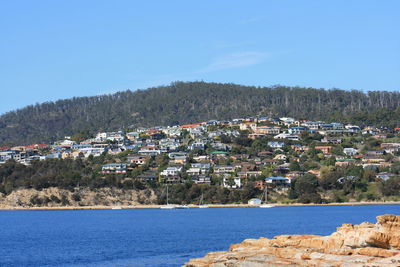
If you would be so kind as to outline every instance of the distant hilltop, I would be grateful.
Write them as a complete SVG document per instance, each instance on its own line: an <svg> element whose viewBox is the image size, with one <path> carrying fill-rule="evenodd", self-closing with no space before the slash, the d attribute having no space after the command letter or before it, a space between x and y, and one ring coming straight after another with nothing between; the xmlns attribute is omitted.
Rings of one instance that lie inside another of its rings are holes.
<svg viewBox="0 0 400 267"><path fill-rule="evenodd" d="M348 91L336 89L325 90L321 89L280 86L266 87L253 87L231 84L210 83L202 82L175 82L168 86L162 86L145 90L119 92L114 94L90 97L82 97L28 106L22 109L6 113L0 117L0 145L19 145L35 143L48 143L75 133L86 132L110 131L124 129L131 127L146 126L187 124L214 119L224 120L237 117L262 115L269 116L289 116L301 119L333 121L366 125L383 126L391 128L398 127L397 123L400 117L400 93L394 92L377 91L365 93L358 91Z"/></svg>

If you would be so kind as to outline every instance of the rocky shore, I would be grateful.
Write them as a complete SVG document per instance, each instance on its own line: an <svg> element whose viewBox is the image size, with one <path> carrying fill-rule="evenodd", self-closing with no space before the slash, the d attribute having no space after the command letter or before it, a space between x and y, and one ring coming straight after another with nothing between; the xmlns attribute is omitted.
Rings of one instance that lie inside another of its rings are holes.
<svg viewBox="0 0 400 267"><path fill-rule="evenodd" d="M329 236L303 235L285 235L277 236L272 239L265 238L255 239L248 239L239 244L231 245L230 250L225 252L215 252L207 254L205 257L191 260L184 266L191 267L210 267L235 266L246 267L269 266L354 266L400 266L400 216L392 215L383 215L377 217L377 224L365 222L358 225L344 224L336 229L338 230Z"/></svg>
<svg viewBox="0 0 400 267"><path fill-rule="evenodd" d="M41 190L29 189L22 189L16 190L7 195L0 193L0 209L6 210L21 209L72 209L76 208L80 209L105 208L103 207L122 206L153 205L157 203L157 197L154 191L149 189L143 190L108 188L93 189L85 188L77 188L71 191L54 187L50 187Z"/></svg>

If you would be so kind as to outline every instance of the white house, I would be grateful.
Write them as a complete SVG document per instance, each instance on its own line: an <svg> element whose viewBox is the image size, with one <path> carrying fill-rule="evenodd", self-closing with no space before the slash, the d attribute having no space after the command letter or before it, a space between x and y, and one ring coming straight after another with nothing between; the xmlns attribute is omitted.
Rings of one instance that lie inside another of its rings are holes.
<svg viewBox="0 0 400 267"><path fill-rule="evenodd" d="M226 175L223 179L223 186L226 188L241 188L242 186L242 178L238 177L233 178L231 177L226 177Z"/></svg>
<svg viewBox="0 0 400 267"><path fill-rule="evenodd" d="M289 127L288 129L288 133L291 134L303 134L301 133L306 132L309 130L305 127L301 126L296 126L294 127Z"/></svg>
<svg viewBox="0 0 400 267"><path fill-rule="evenodd" d="M188 149L191 150L197 149L204 150L205 148L205 144L203 142L199 141L198 141L196 142L195 142L188 146Z"/></svg>
<svg viewBox="0 0 400 267"><path fill-rule="evenodd" d="M290 178L286 177L269 177L264 179L267 184L272 184L280 186L286 186L290 184L291 182Z"/></svg>
<svg viewBox="0 0 400 267"><path fill-rule="evenodd" d="M297 141L301 139L299 137L298 135L294 135L286 133L283 133L279 134L275 136L274 135L274 139L285 139Z"/></svg>
<svg viewBox="0 0 400 267"><path fill-rule="evenodd" d="M274 148L282 148L286 145L285 144L284 142L273 142L271 141L267 143L269 147Z"/></svg>
<svg viewBox="0 0 400 267"><path fill-rule="evenodd" d="M107 164L102 166L102 173L105 174L111 174L116 173L114 174L126 173L127 171L127 165L123 163L110 163L112 164Z"/></svg>
<svg viewBox="0 0 400 267"><path fill-rule="evenodd" d="M190 168L185 172L190 176L197 176L201 174L201 169L199 168Z"/></svg>
<svg viewBox="0 0 400 267"><path fill-rule="evenodd" d="M182 167L168 167L168 168L161 172L160 175L165 176L176 176L180 174L182 170Z"/></svg>
<svg viewBox="0 0 400 267"><path fill-rule="evenodd" d="M343 153L349 156L352 156L357 154L358 152L358 150L354 148L344 148L343 151Z"/></svg>

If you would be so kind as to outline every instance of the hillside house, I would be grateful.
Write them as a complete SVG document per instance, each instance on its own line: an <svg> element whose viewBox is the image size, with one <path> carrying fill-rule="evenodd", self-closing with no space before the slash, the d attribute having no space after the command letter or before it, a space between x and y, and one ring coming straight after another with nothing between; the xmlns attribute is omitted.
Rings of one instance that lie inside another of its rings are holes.
<svg viewBox="0 0 400 267"><path fill-rule="evenodd" d="M396 176L396 174L385 172L380 172L382 173L378 173L376 176L377 179L385 181L391 178Z"/></svg>
<svg viewBox="0 0 400 267"><path fill-rule="evenodd" d="M357 163L356 159L339 159L335 162L335 166L344 167L345 167L356 164Z"/></svg>
<svg viewBox="0 0 400 267"><path fill-rule="evenodd" d="M102 166L102 173L105 174L119 174L126 173L127 171L127 164L123 163L110 163L112 164L107 164Z"/></svg>
<svg viewBox="0 0 400 267"><path fill-rule="evenodd" d="M202 173L200 168L195 168L191 167L193 168L189 168L186 172L188 175L189 176L198 176Z"/></svg>
<svg viewBox="0 0 400 267"><path fill-rule="evenodd" d="M182 169L182 167L168 167L168 168L164 170L159 174L162 176L177 176L181 173Z"/></svg>
<svg viewBox="0 0 400 267"><path fill-rule="evenodd" d="M255 128L255 134L275 135L280 133L281 129L280 127L276 126L259 126Z"/></svg>
<svg viewBox="0 0 400 267"><path fill-rule="evenodd" d="M138 154L145 156L156 156L161 154L161 150L160 150L153 146L145 146L141 148L138 152Z"/></svg>
<svg viewBox="0 0 400 267"><path fill-rule="evenodd" d="M204 174L205 173L209 172L211 167L211 164L209 163L191 163L191 168L198 168L200 169L200 173Z"/></svg>
<svg viewBox="0 0 400 267"><path fill-rule="evenodd" d="M293 127L289 127L288 129L288 133L290 134L294 134L296 135L301 134L308 131L308 129L306 127L302 126L297 126Z"/></svg>
<svg viewBox="0 0 400 267"><path fill-rule="evenodd" d="M324 122L320 121L307 121L302 123L301 124L301 125L306 127L311 130L315 131L321 128L321 125L325 124Z"/></svg>
<svg viewBox="0 0 400 267"><path fill-rule="evenodd" d="M269 177L265 178L265 181L267 185L282 186L289 186L291 182L291 180L289 178L285 177L277 176L279 177Z"/></svg>
<svg viewBox="0 0 400 267"><path fill-rule="evenodd" d="M255 122L244 122L239 124L239 129L242 131L248 130L253 131L256 129L257 125Z"/></svg>
<svg viewBox="0 0 400 267"><path fill-rule="evenodd" d="M284 142L278 142L270 141L267 143L269 147L274 148L282 148L286 145L285 144Z"/></svg>
<svg viewBox="0 0 400 267"><path fill-rule="evenodd" d="M343 153L347 155L348 156L353 156L357 154L358 152L358 150L354 148L344 148L343 151Z"/></svg>
<svg viewBox="0 0 400 267"><path fill-rule="evenodd" d="M214 173L216 174L233 173L235 171L235 167L233 166L223 165L225 166L220 165L222 166L215 166L214 169Z"/></svg>
<svg viewBox="0 0 400 267"><path fill-rule="evenodd" d="M275 136L274 135L274 139L286 139L296 141L300 140L300 137L297 135L290 134L286 133L283 133L279 134Z"/></svg>
<svg viewBox="0 0 400 267"><path fill-rule="evenodd" d="M321 138L321 142L324 143L339 144L343 143L342 142L342 138L340 137L333 137L325 136L322 140Z"/></svg>
<svg viewBox="0 0 400 267"><path fill-rule="evenodd" d="M333 147L331 146L315 146L315 149L320 150L321 150L324 155L330 155L332 152Z"/></svg>
<svg viewBox="0 0 400 267"><path fill-rule="evenodd" d="M381 143L380 148L386 152L386 153L390 153L393 154L400 151L400 143Z"/></svg>
<svg viewBox="0 0 400 267"><path fill-rule="evenodd" d="M233 177L235 178L229 177L224 177L223 180L223 186L226 188L232 188L236 189L237 188L241 188L242 186L242 178L238 177Z"/></svg>
<svg viewBox="0 0 400 267"><path fill-rule="evenodd" d="M309 148L308 146L304 146L299 144L294 144L296 145L291 145L291 148L296 152L307 152Z"/></svg>
<svg viewBox="0 0 400 267"><path fill-rule="evenodd" d="M191 150L200 149L198 150L203 150L205 149L205 145L204 142L200 141L195 141L197 142L194 142L188 146L188 149Z"/></svg>
<svg viewBox="0 0 400 267"><path fill-rule="evenodd" d="M127 162L131 164L142 165L144 165L150 158L146 156L136 155L131 155L127 157Z"/></svg>
<svg viewBox="0 0 400 267"><path fill-rule="evenodd" d="M210 185L211 183L211 178L208 176L194 176L193 178L192 176L192 181L193 181L197 184L206 184Z"/></svg>
<svg viewBox="0 0 400 267"><path fill-rule="evenodd" d="M254 187L260 190L264 190L266 186L266 182L263 178L262 180L259 180L255 181L255 183Z"/></svg>
<svg viewBox="0 0 400 267"><path fill-rule="evenodd" d="M345 128L348 133L359 133L361 130L359 126L353 125L346 125Z"/></svg>

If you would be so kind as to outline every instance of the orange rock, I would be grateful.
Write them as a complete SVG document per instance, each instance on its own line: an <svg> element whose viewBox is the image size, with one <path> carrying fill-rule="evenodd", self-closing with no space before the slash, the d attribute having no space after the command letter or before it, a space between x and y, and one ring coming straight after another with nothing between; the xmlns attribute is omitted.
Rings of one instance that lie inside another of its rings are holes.
<svg viewBox="0 0 400 267"><path fill-rule="evenodd" d="M377 216L377 224L363 223L359 225L345 224L337 228L337 231L329 236L303 235L285 235L277 236L272 239L265 238L255 239L246 239L242 243L231 245L229 252L218 252L210 253L202 258L190 260L185 266L196 267L243 266L243 267L262 266L313 266L317 267L321 266L372 266L400 266L400 216L390 215Z"/></svg>

